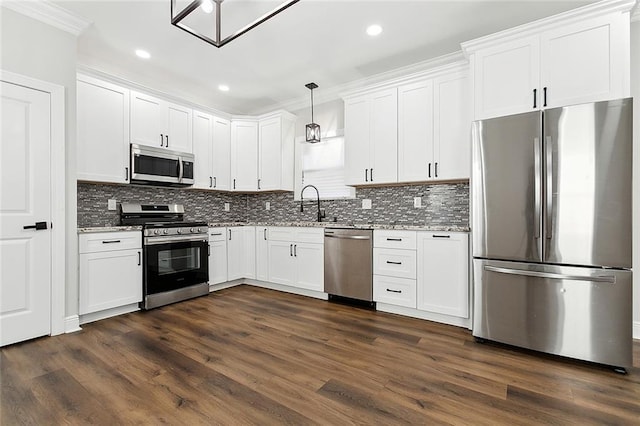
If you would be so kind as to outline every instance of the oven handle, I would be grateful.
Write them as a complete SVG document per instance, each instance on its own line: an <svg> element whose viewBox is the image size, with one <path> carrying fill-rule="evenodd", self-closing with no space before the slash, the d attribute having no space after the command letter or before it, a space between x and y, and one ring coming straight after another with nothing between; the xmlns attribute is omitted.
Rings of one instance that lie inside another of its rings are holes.
<svg viewBox="0 0 640 426"><path fill-rule="evenodd" d="M160 237L146 238L144 242L146 246L152 245L156 245L169 243L184 242L193 242L200 241L206 243L208 242L208 236L171 236L169 237Z"/></svg>

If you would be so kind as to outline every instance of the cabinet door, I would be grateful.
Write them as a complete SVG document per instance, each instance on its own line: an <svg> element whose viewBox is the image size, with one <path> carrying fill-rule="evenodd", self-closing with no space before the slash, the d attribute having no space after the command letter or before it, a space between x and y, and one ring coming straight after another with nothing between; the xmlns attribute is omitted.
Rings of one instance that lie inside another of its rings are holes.
<svg viewBox="0 0 640 426"><path fill-rule="evenodd" d="M378 184L383 183L392 183L397 182L397 174L398 170L397 159L397 145L398 125L397 116L398 112L397 99L397 89L391 89L374 93L371 98L370 129L371 127L370 140L370 164L369 177L370 183Z"/></svg>
<svg viewBox="0 0 640 426"><path fill-rule="evenodd" d="M547 101L545 106L549 108L625 97L629 95L626 73L628 66L629 45L625 34L628 30L629 20L624 21L621 13L606 16L565 26L543 33L541 37L541 88L547 90Z"/></svg>
<svg viewBox="0 0 640 426"><path fill-rule="evenodd" d="M324 244L294 243L294 255L296 270L296 287L317 291L324 291Z"/></svg>
<svg viewBox="0 0 640 426"><path fill-rule="evenodd" d="M258 152L257 148L258 136L257 131L258 127L256 122L238 121L232 122L232 153L231 157L232 161L232 190L241 191L257 191L257 186Z"/></svg>
<svg viewBox="0 0 640 426"><path fill-rule="evenodd" d="M421 310L464 318L468 318L469 299L468 238L467 234L461 233L445 233L418 232L417 308Z"/></svg>
<svg viewBox="0 0 640 426"><path fill-rule="evenodd" d="M131 105L131 143L156 147L164 147L166 136L166 108L161 100L151 96L137 92L131 91L130 99Z"/></svg>
<svg viewBox="0 0 640 426"><path fill-rule="evenodd" d="M166 103L167 125L166 133L168 137L165 136L165 147L175 151L192 153L192 110L183 106L171 103Z"/></svg>
<svg viewBox="0 0 640 426"><path fill-rule="evenodd" d="M433 80L427 80L402 86L398 89L398 182L424 181L428 179L429 164L434 162L433 157Z"/></svg>
<svg viewBox="0 0 640 426"><path fill-rule="evenodd" d="M269 272L268 243L268 227L256 227L256 240L255 244L256 248L256 280L269 281L269 277L268 272Z"/></svg>
<svg viewBox="0 0 640 426"><path fill-rule="evenodd" d="M228 281L227 274L227 240L225 239L220 241L210 241L209 266L209 284L218 284ZM226 229L218 229L218 232L225 233Z"/></svg>
<svg viewBox="0 0 640 426"><path fill-rule="evenodd" d="M77 82L77 179L102 182L123 183L128 183L129 175L129 91L118 86L83 76Z"/></svg>
<svg viewBox="0 0 640 426"><path fill-rule="evenodd" d="M244 238L242 231L242 227L231 227L227 229L227 273L229 282L244 277Z"/></svg>
<svg viewBox="0 0 640 426"><path fill-rule="evenodd" d="M193 152L195 157L194 168L194 188L205 189L213 189L212 164L212 138L213 118L211 115L194 110L193 119Z"/></svg>
<svg viewBox="0 0 640 426"><path fill-rule="evenodd" d="M213 188L219 190L231 190L231 125L230 121L218 117L214 117L213 124L213 145L212 162Z"/></svg>
<svg viewBox="0 0 640 426"><path fill-rule="evenodd" d="M280 117L259 121L259 136L258 140L259 148L259 160L258 169L259 171L258 184L258 190L274 190L281 189L282 160L282 151L281 136L282 125Z"/></svg>
<svg viewBox="0 0 640 426"><path fill-rule="evenodd" d="M474 55L472 61L474 72L474 91L475 107L474 116L476 120L525 112L540 108L542 96L539 89L540 75L540 63L539 40L538 35L501 44L498 46L477 51ZM534 102L534 88L536 92L536 98Z"/></svg>
<svg viewBox="0 0 640 426"><path fill-rule="evenodd" d="M132 249L128 250L117 250L105 252L87 253L80 254L79 277L80 281L79 292L79 314L86 314L140 302L142 298L142 280L141 249Z"/></svg>
<svg viewBox="0 0 640 426"><path fill-rule="evenodd" d="M348 185L359 185L369 182L369 149L370 127L369 119L370 117L370 103L367 97L352 98L345 101L345 183Z"/></svg>
<svg viewBox="0 0 640 426"><path fill-rule="evenodd" d="M295 277L296 273L293 252L293 243L289 242L268 240L268 247L269 256L268 267L268 271L269 281L276 283L293 286L295 283Z"/></svg>
<svg viewBox="0 0 640 426"><path fill-rule="evenodd" d="M432 171L433 179L469 179L471 170L471 119L470 96L468 83L469 79L467 72L460 72L434 79L434 154L435 160Z"/></svg>
<svg viewBox="0 0 640 426"><path fill-rule="evenodd" d="M256 228L253 226L246 226L241 228L242 229L244 250L243 253L243 277L254 279L256 278Z"/></svg>

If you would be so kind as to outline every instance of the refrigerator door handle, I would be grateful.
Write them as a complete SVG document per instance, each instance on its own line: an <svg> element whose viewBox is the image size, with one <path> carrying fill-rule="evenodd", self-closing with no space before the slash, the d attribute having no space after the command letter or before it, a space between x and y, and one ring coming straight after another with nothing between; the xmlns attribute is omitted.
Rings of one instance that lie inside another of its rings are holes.
<svg viewBox="0 0 640 426"><path fill-rule="evenodd" d="M546 189L546 221L545 225L546 231L546 239L552 239L552 230L553 226L552 222L553 214L553 142L551 137L547 135L545 147L546 155Z"/></svg>
<svg viewBox="0 0 640 426"><path fill-rule="evenodd" d="M542 172L541 165L541 151L540 138L535 137L534 140L534 171L535 175L534 182L534 225L535 231L534 238L539 240L540 236L541 201L541 176Z"/></svg>
<svg viewBox="0 0 640 426"><path fill-rule="evenodd" d="M485 265L483 270L493 272L507 274L526 276L544 278L566 280L598 282L615 284L615 276L585 276L561 274L525 270L496 267L488 265Z"/></svg>

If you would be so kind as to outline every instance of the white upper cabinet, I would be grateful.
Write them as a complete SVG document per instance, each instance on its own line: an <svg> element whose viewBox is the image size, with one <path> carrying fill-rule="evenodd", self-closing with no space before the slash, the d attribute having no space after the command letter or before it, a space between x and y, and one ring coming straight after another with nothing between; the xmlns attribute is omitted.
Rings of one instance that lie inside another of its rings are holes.
<svg viewBox="0 0 640 426"><path fill-rule="evenodd" d="M231 190L231 121L221 118L213 117L212 174L212 188L218 190Z"/></svg>
<svg viewBox="0 0 640 426"><path fill-rule="evenodd" d="M192 110L188 108L142 93L131 91L131 143L164 148L182 152L192 152Z"/></svg>
<svg viewBox="0 0 640 426"><path fill-rule="evenodd" d="M259 119L258 154L258 176L257 189L262 191L279 190L293 190L294 180L294 117L283 113L279 113L274 116Z"/></svg>
<svg viewBox="0 0 640 426"><path fill-rule="evenodd" d="M428 180L428 165L434 162L433 155L433 81L430 79L404 85L398 88L398 182L424 181Z"/></svg>
<svg viewBox="0 0 640 426"><path fill-rule="evenodd" d="M195 158L194 165L194 188L205 189L213 189L212 164L213 138L213 116L199 111L193 111L193 153Z"/></svg>
<svg viewBox="0 0 640 426"><path fill-rule="evenodd" d="M345 100L345 182L350 185L367 185L397 182L398 176L397 151L398 141L398 100L396 88L377 91Z"/></svg>
<svg viewBox="0 0 640 426"><path fill-rule="evenodd" d="M118 183L128 183L129 179L129 90L121 87L86 76L79 75L77 82L77 179L91 181Z"/></svg>
<svg viewBox="0 0 640 426"><path fill-rule="evenodd" d="M240 191L257 191L258 167L258 122L255 120L234 120L231 124L231 181L232 185L231 190Z"/></svg>
<svg viewBox="0 0 640 426"><path fill-rule="evenodd" d="M540 21L481 39L463 43L463 47L470 56L474 78L474 119L483 119L547 108L626 97L630 92L629 66L630 62L629 13L617 11L609 13L577 20L578 12L568 12L565 18L559 15L546 21ZM612 4L612 8L623 7Z"/></svg>

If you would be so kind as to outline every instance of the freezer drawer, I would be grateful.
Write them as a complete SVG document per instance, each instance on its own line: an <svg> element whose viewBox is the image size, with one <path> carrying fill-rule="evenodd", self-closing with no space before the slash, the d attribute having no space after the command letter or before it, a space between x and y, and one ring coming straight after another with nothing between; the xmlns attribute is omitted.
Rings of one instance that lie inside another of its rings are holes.
<svg viewBox="0 0 640 426"><path fill-rule="evenodd" d="M474 301L473 336L540 351L624 368L632 367L632 271L560 266L474 259Z"/></svg>

